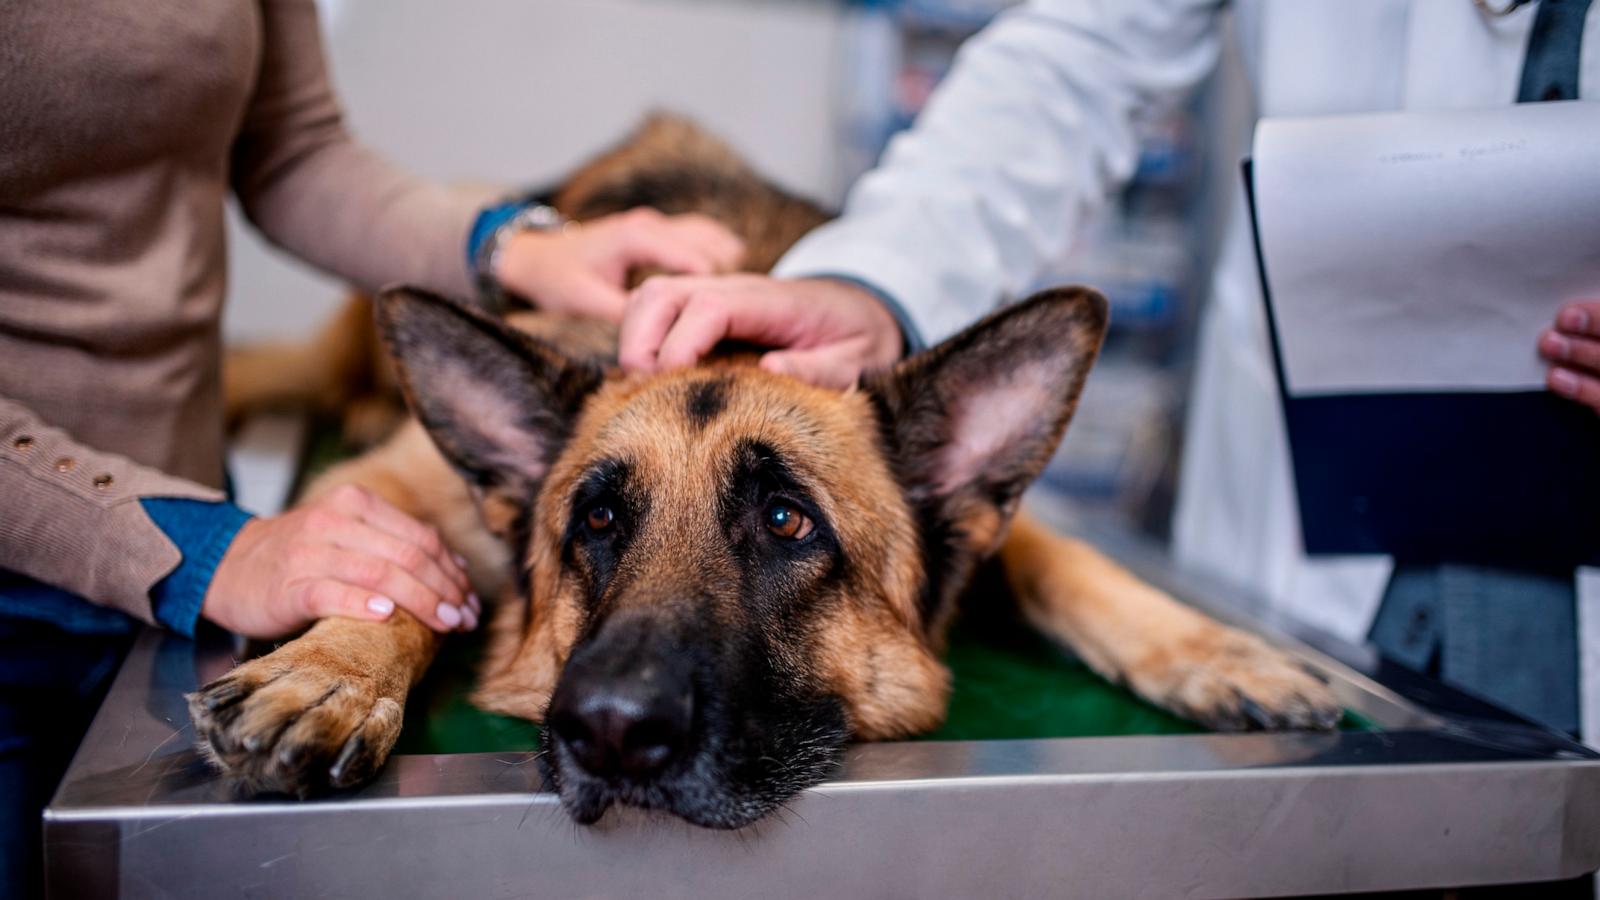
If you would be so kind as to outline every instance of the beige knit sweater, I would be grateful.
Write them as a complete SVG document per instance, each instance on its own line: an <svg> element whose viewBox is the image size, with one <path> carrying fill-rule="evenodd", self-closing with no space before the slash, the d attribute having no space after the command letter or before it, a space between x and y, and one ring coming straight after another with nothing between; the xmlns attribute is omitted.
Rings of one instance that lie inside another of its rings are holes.
<svg viewBox="0 0 1600 900"><path fill-rule="evenodd" d="M7 0L0 4L0 565L151 620L148 590L179 562L179 553L141 511L139 496L220 497L222 470L218 324L225 279L224 199L231 191L261 233L296 256L365 287L405 280L458 296L470 291L462 245L475 210L485 200L411 178L351 139L329 85L313 0L161 0Z"/></svg>

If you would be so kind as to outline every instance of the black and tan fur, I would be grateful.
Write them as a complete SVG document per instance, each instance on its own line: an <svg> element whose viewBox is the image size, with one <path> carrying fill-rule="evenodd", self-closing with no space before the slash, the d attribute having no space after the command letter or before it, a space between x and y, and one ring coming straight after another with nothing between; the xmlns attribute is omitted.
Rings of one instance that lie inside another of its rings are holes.
<svg viewBox="0 0 1600 900"><path fill-rule="evenodd" d="M831 772L847 740L895 738L933 729L944 717L950 679L939 653L978 563L997 557L1023 616L1102 674L1162 706L1217 728L1332 727L1340 708L1326 686L1259 639L1216 623L1136 579L1092 549L1017 514L1018 499L1058 446L1105 331L1105 301L1087 288L1041 293L841 394L768 373L734 357L652 377L619 374L590 326L522 313L503 324L439 298L396 289L378 300L379 328L415 417L380 447L329 472L312 491L368 489L434 526L467 558L481 594L498 598L489 653L474 699L483 708L546 722L547 772L571 815L590 823L616 803L666 810L705 827L740 827ZM190 698L195 725L221 766L254 788L300 794L362 783L381 766L398 734L405 695L431 662L437 638L400 611L387 624L327 619L268 656L248 662ZM734 158L680 123L661 123L570 181L568 209L624 207L645 201L673 211L710 209L743 233L764 265L821 217L762 184ZM666 729L660 736L606 746L649 750L639 761L597 754L587 701L621 683L665 712L633 720ZM650 141L664 129L676 138L656 154ZM773 523L809 525L798 538ZM697 199L675 200L679 183Z"/></svg>
<svg viewBox="0 0 1600 900"><path fill-rule="evenodd" d="M696 213L711 216L735 231L746 244L741 271L766 272L803 235L832 217L819 206L767 183L727 146L683 118L658 114L649 117L629 139L583 166L545 199L568 219L579 223L639 208L652 208L667 214ZM374 446L391 433L406 416L395 376L373 326L372 298L355 292L311 341L253 344L230 350L223 370L227 422L232 430L250 415L275 408L308 413L339 422L345 443L358 449ZM603 352L608 335L597 334L596 323L535 325L544 331L561 327L564 340L582 340L585 353Z"/></svg>

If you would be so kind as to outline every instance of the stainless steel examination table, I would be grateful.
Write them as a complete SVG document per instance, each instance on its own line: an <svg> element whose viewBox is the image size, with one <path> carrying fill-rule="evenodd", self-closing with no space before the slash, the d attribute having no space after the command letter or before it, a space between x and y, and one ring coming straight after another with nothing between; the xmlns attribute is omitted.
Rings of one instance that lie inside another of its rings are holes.
<svg viewBox="0 0 1600 900"><path fill-rule="evenodd" d="M196 644L150 631L140 636L44 818L47 877L52 896L289 897L1003 897L1238 896L1340 892L1555 880L1600 867L1600 756L1424 679L1384 668L1363 651L1239 610L1218 587L1176 574L1144 547L1100 540L1142 574L1181 596L1279 640L1328 675L1351 713L1338 733L1211 735L1151 726L1134 735L904 742L856 746L836 779L803 795L777 816L741 832L711 832L658 816L614 810L596 827L575 826L541 785L529 749L468 753L404 752L429 746L412 726L377 781L358 791L317 801L236 800L195 754L182 695L230 665L230 646L220 638Z"/></svg>

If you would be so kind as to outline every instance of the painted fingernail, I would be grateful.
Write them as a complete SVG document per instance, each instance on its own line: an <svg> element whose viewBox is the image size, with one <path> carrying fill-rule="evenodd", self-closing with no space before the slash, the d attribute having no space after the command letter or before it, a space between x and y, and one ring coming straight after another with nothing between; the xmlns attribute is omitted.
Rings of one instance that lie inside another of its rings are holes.
<svg viewBox="0 0 1600 900"><path fill-rule="evenodd" d="M1590 321L1588 312L1582 308L1572 307L1562 311L1559 316L1559 324L1564 328L1571 331L1587 331Z"/></svg>
<svg viewBox="0 0 1600 900"><path fill-rule="evenodd" d="M462 613L463 619L467 630L474 630L478 627L479 621L478 613L470 608L463 608Z"/></svg>
<svg viewBox="0 0 1600 900"><path fill-rule="evenodd" d="M1575 374L1563 369L1552 369L1549 379L1552 389L1561 395L1570 398L1578 396L1580 388L1579 380Z"/></svg>
<svg viewBox="0 0 1600 900"><path fill-rule="evenodd" d="M367 600L366 607L373 613L383 617L386 617L393 613L395 606L394 601L388 598L380 596L373 596Z"/></svg>
<svg viewBox="0 0 1600 900"><path fill-rule="evenodd" d="M436 614L439 620L448 627L453 628L458 627L462 621L462 612L456 607L446 603L442 603L437 607Z"/></svg>
<svg viewBox="0 0 1600 900"><path fill-rule="evenodd" d="M453 554L453 558L458 566L464 569L467 567L467 559L461 554L457 553Z"/></svg>
<svg viewBox="0 0 1600 900"><path fill-rule="evenodd" d="M468 593L466 597L468 606L475 612L481 612L482 608L481 603L478 597L475 593Z"/></svg>

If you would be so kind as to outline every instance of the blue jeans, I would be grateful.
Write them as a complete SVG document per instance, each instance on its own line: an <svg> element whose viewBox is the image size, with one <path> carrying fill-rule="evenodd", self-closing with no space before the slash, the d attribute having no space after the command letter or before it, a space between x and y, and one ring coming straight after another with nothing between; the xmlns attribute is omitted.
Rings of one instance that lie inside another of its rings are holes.
<svg viewBox="0 0 1600 900"><path fill-rule="evenodd" d="M42 897L41 813L53 793L131 641L131 634L77 634L46 623L0 616L0 897Z"/></svg>

